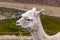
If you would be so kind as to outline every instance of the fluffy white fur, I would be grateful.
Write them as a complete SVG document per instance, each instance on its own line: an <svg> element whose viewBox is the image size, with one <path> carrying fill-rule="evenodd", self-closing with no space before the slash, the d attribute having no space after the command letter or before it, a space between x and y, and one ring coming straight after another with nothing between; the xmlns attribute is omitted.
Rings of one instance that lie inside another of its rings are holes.
<svg viewBox="0 0 60 40"><path fill-rule="evenodd" d="M23 14L22 15L22 19L21 17L18 21L17 19L16 25L19 26L23 26L21 27L26 28L31 32L33 39L34 40L60 40L60 32L55 35L51 36L47 35L43 29L41 22L40 17L39 17L44 10L45 9L42 9L39 11L38 12L34 6L32 10L29 10Z"/></svg>

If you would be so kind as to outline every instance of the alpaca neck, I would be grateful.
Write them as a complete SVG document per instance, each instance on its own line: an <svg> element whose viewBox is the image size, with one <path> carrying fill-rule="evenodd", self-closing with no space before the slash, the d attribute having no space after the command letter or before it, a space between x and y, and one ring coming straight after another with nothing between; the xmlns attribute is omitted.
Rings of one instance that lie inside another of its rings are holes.
<svg viewBox="0 0 60 40"><path fill-rule="evenodd" d="M48 40L49 38L49 37L45 32L43 29L41 22L39 18L39 16L37 21L38 23L37 22L38 26L38 31L34 32L31 32L32 36L33 36L33 40Z"/></svg>
<svg viewBox="0 0 60 40"><path fill-rule="evenodd" d="M42 26L39 26L38 30L39 28L38 32L39 38L42 40L48 40L49 38L49 36L44 32L46 31L44 31Z"/></svg>

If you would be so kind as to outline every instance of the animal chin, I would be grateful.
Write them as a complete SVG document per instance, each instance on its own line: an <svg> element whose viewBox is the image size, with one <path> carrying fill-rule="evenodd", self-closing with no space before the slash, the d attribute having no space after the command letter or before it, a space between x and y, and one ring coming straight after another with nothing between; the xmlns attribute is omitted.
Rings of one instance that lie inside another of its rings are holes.
<svg viewBox="0 0 60 40"><path fill-rule="evenodd" d="M16 24L17 27L22 27L20 25Z"/></svg>

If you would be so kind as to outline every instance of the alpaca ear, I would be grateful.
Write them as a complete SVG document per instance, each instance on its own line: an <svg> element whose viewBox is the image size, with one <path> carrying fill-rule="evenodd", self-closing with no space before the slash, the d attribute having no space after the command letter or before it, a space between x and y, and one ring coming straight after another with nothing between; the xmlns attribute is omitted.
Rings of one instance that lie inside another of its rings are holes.
<svg viewBox="0 0 60 40"><path fill-rule="evenodd" d="M36 11L36 7L34 7L33 6L32 11Z"/></svg>
<svg viewBox="0 0 60 40"><path fill-rule="evenodd" d="M44 9L39 10L41 11L36 11L38 17L39 16L44 12Z"/></svg>

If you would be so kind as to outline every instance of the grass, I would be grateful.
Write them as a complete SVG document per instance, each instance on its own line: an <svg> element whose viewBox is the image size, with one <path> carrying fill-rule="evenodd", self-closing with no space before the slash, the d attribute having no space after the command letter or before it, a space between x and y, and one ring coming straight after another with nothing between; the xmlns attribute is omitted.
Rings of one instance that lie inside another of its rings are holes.
<svg viewBox="0 0 60 40"><path fill-rule="evenodd" d="M17 20L7 20L5 21L0 21L0 32L14 32L15 31L16 32L18 30L14 30L13 28L13 30L8 28L13 25L12 24L16 25L15 24L15 21Z"/></svg>
<svg viewBox="0 0 60 40"><path fill-rule="evenodd" d="M57 18L45 16L41 16L41 20L44 28L47 34L52 35L57 33L60 32L60 18Z"/></svg>
<svg viewBox="0 0 60 40"><path fill-rule="evenodd" d="M5 20L5 21L0 21L0 35L3 35L4 33L1 33L1 32L8 32L9 33L9 32L18 32L18 29L15 29L15 28L18 28L16 27L15 22L16 20ZM10 33L11 35L12 33ZM12 24L14 24L12 25ZM14 25L14 26L13 25ZM13 27L14 27L14 28ZM6 34L7 34L7 33Z"/></svg>

